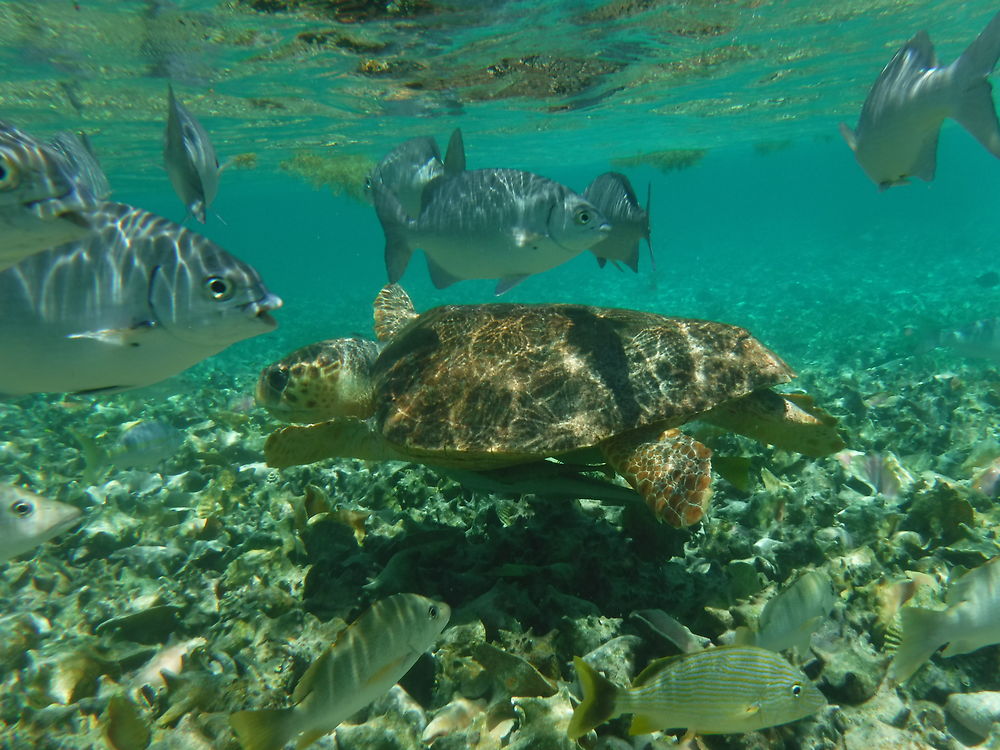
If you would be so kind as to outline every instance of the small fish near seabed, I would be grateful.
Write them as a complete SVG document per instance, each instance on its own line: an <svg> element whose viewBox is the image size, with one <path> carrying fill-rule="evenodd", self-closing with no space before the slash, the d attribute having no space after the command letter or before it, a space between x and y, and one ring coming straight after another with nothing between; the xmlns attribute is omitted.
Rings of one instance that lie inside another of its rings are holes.
<svg viewBox="0 0 1000 750"><path fill-rule="evenodd" d="M11 125L0 121L0 270L8 268L24 258L52 247L84 238L92 231L89 223L81 213L97 207L99 199L84 182L77 179L71 164L59 149L38 140Z"/></svg>
<svg viewBox="0 0 1000 750"><path fill-rule="evenodd" d="M511 169L460 170L450 165L465 165L464 150L453 142L445 159L445 173L430 181L422 191L420 213L415 217L407 215L399 199L389 190L373 190L376 211L386 237L385 260L390 284L402 278L414 249L424 249L432 282L441 289L462 280L499 278L495 294L502 294L531 275L553 268L595 245L612 231L606 217L587 200L560 184L535 174Z"/></svg>
<svg viewBox="0 0 1000 750"><path fill-rule="evenodd" d="M213 146L207 132L201 124L175 96L172 87L168 85L168 113L164 141L164 161L168 175L176 193L192 215L203 225L206 221L207 209L217 195L221 169Z"/></svg>
<svg viewBox="0 0 1000 750"><path fill-rule="evenodd" d="M754 645L778 652L793 648L798 658L802 658L808 653L812 634L829 615L836 601L829 575L817 570L811 570L802 574L789 586L767 602L761 612L755 629L742 627L737 629L735 642L740 645Z"/></svg>
<svg viewBox="0 0 1000 750"><path fill-rule="evenodd" d="M925 334L916 344L916 353L923 353L938 347L948 348L965 357L1000 361L1000 318L984 318L957 328L944 328ZM915 333L909 329L906 333L910 335Z"/></svg>
<svg viewBox="0 0 1000 750"><path fill-rule="evenodd" d="M343 721L381 696L406 674L420 656L434 644L451 617L448 605L414 594L395 594L375 603L345 630L302 675L292 695L293 708L238 711L230 716L230 722L244 750L280 750L290 741L297 738L296 749L302 750L324 735L330 733Z"/></svg>
<svg viewBox="0 0 1000 750"><path fill-rule="evenodd" d="M91 438L82 434L72 433L82 447L86 468L84 479L93 482L109 467L121 470L139 469L144 470L154 470L164 461L174 455L184 442L184 433L166 422L158 420L132 422L125 427L111 446L106 448Z"/></svg>
<svg viewBox="0 0 1000 750"><path fill-rule="evenodd" d="M590 248L602 269L609 260L618 268L619 261L638 273L640 239L645 239L650 251L650 263L654 264L650 236L649 214L650 190L647 190L646 210L639 204L631 184L625 175L615 172L606 172L594 179L582 195L604 214L612 226L608 236Z"/></svg>
<svg viewBox="0 0 1000 750"><path fill-rule="evenodd" d="M911 606L900 609L901 637L888 672L889 678L897 684L910 678L942 645L948 644L941 655L947 657L968 653L989 645L1000 643L1000 557L996 557L982 565L966 572L949 585L945 598L946 608L942 610L933 610Z"/></svg>
<svg viewBox="0 0 1000 750"><path fill-rule="evenodd" d="M163 218L131 206L109 202L88 216L94 231L90 238L39 253L0 273L0 350L5 361L17 365L0 369L0 394L11 395L45 392L112 392L160 382L241 340L273 330L277 324L269 313L282 305L281 300L267 290L255 269L205 238Z"/></svg>
<svg viewBox="0 0 1000 750"><path fill-rule="evenodd" d="M82 512L73 506L46 498L19 487L0 483L0 563L25 553L72 527L82 518Z"/></svg>
<svg viewBox="0 0 1000 750"><path fill-rule="evenodd" d="M395 196L406 216L416 216L420 213L423 190L431 181L445 173L447 161L449 170L456 172L465 169L464 156L460 130L456 129L453 133L446 160L442 161L438 145L432 137L419 137L408 140L391 150L377 165L369 177L367 185L370 191L370 196L374 203L374 194L378 191L388 190Z"/></svg>
<svg viewBox="0 0 1000 750"><path fill-rule="evenodd" d="M633 714L629 734L634 735L669 729L686 729L685 740L697 734L719 734L742 733L793 722L818 712L827 704L826 699L801 671L774 651L754 646L722 646L654 661L636 677L629 688L617 686L598 673L580 657L574 657L574 663L583 691L583 699L574 711L568 730L570 739L580 738L593 728L622 714Z"/></svg>
<svg viewBox="0 0 1000 750"><path fill-rule="evenodd" d="M991 84L986 80L1000 56L1000 13L998 13L960 57L948 66L940 67L927 31L920 31L899 50L877 78L864 103L858 124L853 131L845 124L840 125L841 132L865 172L881 190L908 183L911 176L931 182L935 174L938 137L943 120L950 117L958 122L995 156L1000 157L1000 129L991 93Z"/></svg>

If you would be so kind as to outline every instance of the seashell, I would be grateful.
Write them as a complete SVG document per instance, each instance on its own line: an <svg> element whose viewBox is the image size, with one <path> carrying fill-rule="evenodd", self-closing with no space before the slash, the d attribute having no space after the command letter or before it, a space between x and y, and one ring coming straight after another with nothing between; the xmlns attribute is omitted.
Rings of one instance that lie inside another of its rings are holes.
<svg viewBox="0 0 1000 750"><path fill-rule="evenodd" d="M164 642L179 624L179 618L183 608L172 605L159 605L136 611L122 616L111 618L99 624L94 631L97 635L107 634L120 636L138 643L148 644Z"/></svg>
<svg viewBox="0 0 1000 750"><path fill-rule="evenodd" d="M374 701L370 707L371 715L391 713L397 716L417 733L423 732L428 723L427 716L421 705L410 694L407 690L397 684L392 687L387 693Z"/></svg>
<svg viewBox="0 0 1000 750"><path fill-rule="evenodd" d="M875 601L876 629L881 632L888 632L900 608L914 597L922 587L927 586L936 587L936 581L932 576L915 571L906 571L907 579L889 581L882 579L872 584L873 596Z"/></svg>
<svg viewBox="0 0 1000 750"><path fill-rule="evenodd" d="M426 726L421 736L423 742L430 744L440 737L460 732L469 727L477 716L484 713L485 703L478 701L471 701L460 697L453 700L437 712L434 717Z"/></svg>
<svg viewBox="0 0 1000 750"><path fill-rule="evenodd" d="M197 637L165 647L140 668L131 682L137 688L149 685L155 688L166 687L167 683L163 676L163 671L176 675L181 674L185 661L190 653L197 648L201 648L207 645L206 639L202 637Z"/></svg>
<svg viewBox="0 0 1000 750"><path fill-rule="evenodd" d="M60 656L50 670L47 692L56 702L66 705L72 704L83 698L96 695L98 679L109 667L109 663L84 650L79 650Z"/></svg>
<svg viewBox="0 0 1000 750"><path fill-rule="evenodd" d="M945 707L946 711L959 723L970 731L982 737L986 737L990 734L995 723L1000 721L1000 692L990 691L967 693L953 693L948 696Z"/></svg>
<svg viewBox="0 0 1000 750"><path fill-rule="evenodd" d="M970 485L974 490L990 498L996 498L1000 489L1000 456L986 466L974 474Z"/></svg>
<svg viewBox="0 0 1000 750"><path fill-rule="evenodd" d="M115 695L109 701L105 723L105 737L113 750L144 750L148 747L151 740L152 733L139 710L128 698L120 695Z"/></svg>
<svg viewBox="0 0 1000 750"><path fill-rule="evenodd" d="M891 452L867 454L851 450L844 450L834 456L842 465L849 478L859 482L870 490L867 494L881 494L888 498L895 498L907 493L914 483L914 476L904 468L897 457Z"/></svg>

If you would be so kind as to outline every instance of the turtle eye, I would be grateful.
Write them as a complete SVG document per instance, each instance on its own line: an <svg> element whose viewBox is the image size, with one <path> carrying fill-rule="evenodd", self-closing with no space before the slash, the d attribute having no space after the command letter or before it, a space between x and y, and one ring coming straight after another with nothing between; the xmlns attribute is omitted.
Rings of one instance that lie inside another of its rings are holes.
<svg viewBox="0 0 1000 750"><path fill-rule="evenodd" d="M574 215L574 220L578 225L585 226L591 222L593 218L591 211L585 208L579 208Z"/></svg>
<svg viewBox="0 0 1000 750"><path fill-rule="evenodd" d="M231 284L222 277L215 276L208 278L205 282L205 287L213 299L219 301L225 301L232 297L233 293Z"/></svg>
<svg viewBox="0 0 1000 750"><path fill-rule="evenodd" d="M18 187L20 183L20 171L11 156L4 154L0 154L0 191L12 190Z"/></svg>
<svg viewBox="0 0 1000 750"><path fill-rule="evenodd" d="M267 384L270 389L275 393L279 394L283 392L288 383L289 377L289 373L283 368L275 368L266 376Z"/></svg>
<svg viewBox="0 0 1000 750"><path fill-rule="evenodd" d="M16 500L11 504L10 509L11 513L18 518L25 518L29 516L33 513L34 508L33 504L25 500Z"/></svg>

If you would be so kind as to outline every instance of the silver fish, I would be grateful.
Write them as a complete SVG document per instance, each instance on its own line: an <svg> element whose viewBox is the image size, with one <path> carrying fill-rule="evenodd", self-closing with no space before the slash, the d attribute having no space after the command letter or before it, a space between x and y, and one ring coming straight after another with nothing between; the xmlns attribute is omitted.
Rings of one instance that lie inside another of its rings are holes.
<svg viewBox="0 0 1000 750"><path fill-rule="evenodd" d="M532 274L545 271L568 260L602 240L611 229L603 214L585 199L555 181L527 172L509 169L483 169L442 175L424 187L421 211L416 218L407 217L398 200L388 191L375 191L375 206L386 237L385 260L390 283L402 277L414 248L423 248L433 284L440 289L463 279L500 278L495 293L503 293Z"/></svg>
<svg viewBox="0 0 1000 750"><path fill-rule="evenodd" d="M236 342L271 330L277 325L268 312L281 306L281 300L267 290L255 270L207 239L172 222L138 208L110 202L89 216L94 232L90 238L36 254L0 274L0 351L11 366L0 368L0 393L12 395L40 392L84 392L122 390L155 383L181 371Z"/></svg>
<svg viewBox="0 0 1000 750"><path fill-rule="evenodd" d="M415 594L396 594L376 603L339 635L337 640L305 671L292 694L293 708L240 711L231 715L230 722L244 750L279 750L298 736L296 747L300 750L336 728L340 723L384 694L407 673L422 653L432 646L450 618L449 606Z"/></svg>
<svg viewBox="0 0 1000 750"><path fill-rule="evenodd" d="M927 335L918 347L918 352L925 352L937 347L946 347L964 356L1000 361L1000 318L985 318L957 328L944 328Z"/></svg>
<svg viewBox="0 0 1000 750"><path fill-rule="evenodd" d="M445 173L445 164L442 160L437 143L432 137L418 137L406 141L393 149L381 160L369 176L367 185L373 202L375 191L388 190L396 197L404 213L410 217L419 215L423 190L431 181ZM464 151L461 147L460 130L453 132L452 141L458 138L459 148L449 167L454 171L464 170ZM462 162L455 161L460 152ZM450 145L449 156L453 152Z"/></svg>
<svg viewBox="0 0 1000 750"><path fill-rule="evenodd" d="M943 645L948 644L941 655L945 657L969 653L986 646L1000 643L1000 557L995 557L986 563L965 573L949 585L945 600L947 608L939 611L910 606L899 611L902 628L901 640L888 671L889 678L899 684L911 676Z"/></svg>
<svg viewBox="0 0 1000 750"><path fill-rule="evenodd" d="M994 156L1000 157L1000 129L991 94L991 84L985 79L992 71L1000 54L1000 12L960 57L948 66L940 67L927 31L920 31L898 51L874 83L863 106L857 127L853 131L843 122L839 128L862 168L881 190L908 182L910 177L931 181L935 175L937 142L941 124L945 118L951 117L961 124Z"/></svg>
<svg viewBox="0 0 1000 750"><path fill-rule="evenodd" d="M82 212L95 208L99 199L83 184L75 180L71 166L59 151L0 120L0 270L8 268L31 254L86 237L92 231Z"/></svg>
<svg viewBox="0 0 1000 750"><path fill-rule="evenodd" d="M216 197L221 169L213 146L206 131L197 119L175 98L172 87L168 85L168 113L164 143L164 160L169 177L177 195L200 223L205 223L207 208Z"/></svg>
<svg viewBox="0 0 1000 750"><path fill-rule="evenodd" d="M49 142L49 145L61 154L68 165L71 178L76 185L87 190L97 199L102 201L108 198L111 192L110 184L97 159L89 139L85 134L65 131L56 134Z"/></svg>
<svg viewBox="0 0 1000 750"><path fill-rule="evenodd" d="M798 577L793 583L767 602L762 611L755 630L740 627L736 633L736 644L754 645L774 651L794 649L798 657L803 658L808 653L812 634L830 614L836 601L830 578L826 573L812 569Z"/></svg>
<svg viewBox="0 0 1000 750"><path fill-rule="evenodd" d="M151 420L132 422L125 427L118 438L110 447L106 448L90 437L79 433L71 432L82 447L86 468L84 480L93 483L109 466L121 470L138 469L153 470L166 459L174 455L184 442L184 433L166 422Z"/></svg>
<svg viewBox="0 0 1000 750"><path fill-rule="evenodd" d="M584 192L583 197L589 201L605 215L612 226L608 236L589 249L596 256L599 266L603 268L609 259L617 268L619 261L638 273L639 249L640 240L645 239L650 251L650 262L654 264L650 238L649 212L650 190L647 190L647 206L645 211L639 204L628 178L624 175L616 172L606 172L594 179Z"/></svg>
<svg viewBox="0 0 1000 750"><path fill-rule="evenodd" d="M27 490L12 485L0 484L0 561L9 560L28 551L68 529L78 522L82 515L80 510L72 506L45 498Z"/></svg>

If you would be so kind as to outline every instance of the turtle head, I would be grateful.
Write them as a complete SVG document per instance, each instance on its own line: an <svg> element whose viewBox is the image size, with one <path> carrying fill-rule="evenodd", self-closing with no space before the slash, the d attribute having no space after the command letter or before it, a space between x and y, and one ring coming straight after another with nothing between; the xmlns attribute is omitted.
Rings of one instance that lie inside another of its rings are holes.
<svg viewBox="0 0 1000 750"><path fill-rule="evenodd" d="M379 351L379 344L358 337L322 341L299 349L279 361L264 368L259 377L255 392L256 402L281 420L292 422L315 423L342 417L367 418L373 413L372 367Z"/></svg>

